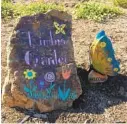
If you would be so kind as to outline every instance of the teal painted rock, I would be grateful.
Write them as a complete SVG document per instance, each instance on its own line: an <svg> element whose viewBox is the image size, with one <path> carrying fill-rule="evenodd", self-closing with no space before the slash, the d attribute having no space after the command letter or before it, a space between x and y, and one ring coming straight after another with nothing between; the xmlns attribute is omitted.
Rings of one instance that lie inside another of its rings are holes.
<svg viewBox="0 0 127 124"><path fill-rule="evenodd" d="M98 32L94 41L93 41L91 46L90 49L91 63L94 69L104 75L112 76L116 76L120 70L119 63L117 59L116 61L114 50L113 48L111 39L106 35L105 31L101 30L103 31Z"/></svg>

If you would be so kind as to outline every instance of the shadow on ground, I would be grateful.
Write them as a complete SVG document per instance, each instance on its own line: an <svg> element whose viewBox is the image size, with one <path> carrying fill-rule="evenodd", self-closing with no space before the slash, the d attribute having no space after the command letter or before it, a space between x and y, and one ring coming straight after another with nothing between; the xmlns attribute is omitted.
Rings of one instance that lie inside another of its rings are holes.
<svg viewBox="0 0 127 124"><path fill-rule="evenodd" d="M109 77L109 78L106 82L102 83L94 84L89 84L88 81L88 71L85 70L81 68L79 68L77 69L78 73L82 86L83 94L81 95L81 99L85 99L82 101L84 101L82 105L81 103L80 106L76 106L76 101L74 102L75 104L74 108L81 108L85 112L95 114L93 113L99 114L103 113L105 108L118 104L124 101L127 101L127 76L121 75L119 75L115 77ZM79 105L78 103L77 105ZM84 76L85 75L87 76Z"/></svg>

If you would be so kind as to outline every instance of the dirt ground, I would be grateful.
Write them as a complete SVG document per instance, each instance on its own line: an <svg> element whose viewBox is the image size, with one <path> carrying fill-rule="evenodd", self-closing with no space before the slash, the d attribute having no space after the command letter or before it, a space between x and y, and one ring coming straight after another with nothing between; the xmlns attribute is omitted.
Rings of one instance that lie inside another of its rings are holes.
<svg viewBox="0 0 127 124"><path fill-rule="evenodd" d="M127 124L127 102L126 104L127 98L127 13L126 15L118 17L111 19L104 23L97 23L92 21L84 20L73 20L72 31L72 35L74 50L75 60L78 65L83 65L86 70L89 66L89 46L92 41L93 41L96 34L99 30L103 29L106 31L107 35L111 37L113 40L113 45L116 55L117 59L120 61L120 65L121 69L120 74L114 78L109 79L108 82L104 83L105 84L90 85L86 84L86 80L85 79L82 81L84 88L83 87L84 92L83 96L85 100L85 102L81 104L80 108L74 110L74 109L70 108L66 111L60 110L49 113L48 114L48 119L44 120L36 118L32 118L32 117L26 121L26 123L30 123L34 122L39 123L46 122L67 123L107 123L122 122L126 122ZM8 22L2 22L2 32L1 36L2 42L1 40L2 46L2 84L4 83L5 77L7 73L6 64L6 57L7 59L6 53L6 49L7 43L9 40L10 35L15 25L15 20L12 20ZM2 123L17 123L23 119L26 116L23 110L18 111L15 109L9 108L2 105ZM83 71L85 70L80 70L77 74L81 75L86 72Z"/></svg>

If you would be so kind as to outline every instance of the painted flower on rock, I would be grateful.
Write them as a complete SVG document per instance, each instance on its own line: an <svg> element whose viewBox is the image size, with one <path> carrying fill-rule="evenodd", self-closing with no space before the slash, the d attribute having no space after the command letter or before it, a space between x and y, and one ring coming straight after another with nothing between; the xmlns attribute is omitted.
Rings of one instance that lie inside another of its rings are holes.
<svg viewBox="0 0 127 124"><path fill-rule="evenodd" d="M65 70L67 71L62 71L62 75L65 80L69 79L71 72L71 70Z"/></svg>
<svg viewBox="0 0 127 124"><path fill-rule="evenodd" d="M44 76L45 81L50 82L54 82L55 80L55 74L52 72L47 72Z"/></svg>
<svg viewBox="0 0 127 124"><path fill-rule="evenodd" d="M106 47L106 43L105 42L101 42L100 45L102 48Z"/></svg>
<svg viewBox="0 0 127 124"><path fill-rule="evenodd" d="M109 58L107 59L109 63L110 62L112 61L112 58Z"/></svg>
<svg viewBox="0 0 127 124"><path fill-rule="evenodd" d="M24 71L24 74L26 79L34 79L36 76L36 72L32 70L26 69L26 71Z"/></svg>
<svg viewBox="0 0 127 124"><path fill-rule="evenodd" d="M118 68L114 68L114 72L118 72Z"/></svg>

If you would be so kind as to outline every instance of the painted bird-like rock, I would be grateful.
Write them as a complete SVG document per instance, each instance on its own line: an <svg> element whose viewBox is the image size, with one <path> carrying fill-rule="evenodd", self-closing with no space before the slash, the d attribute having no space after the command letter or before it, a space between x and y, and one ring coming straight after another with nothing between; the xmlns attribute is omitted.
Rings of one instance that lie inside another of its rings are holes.
<svg viewBox="0 0 127 124"><path fill-rule="evenodd" d="M104 30L103 30L98 33L97 34L95 39L92 43L90 47L90 61L93 68L93 69L103 75L112 76L113 76L117 75L120 70L119 63L116 59L114 53L115 55L114 50L112 44L111 39L106 35Z"/></svg>

